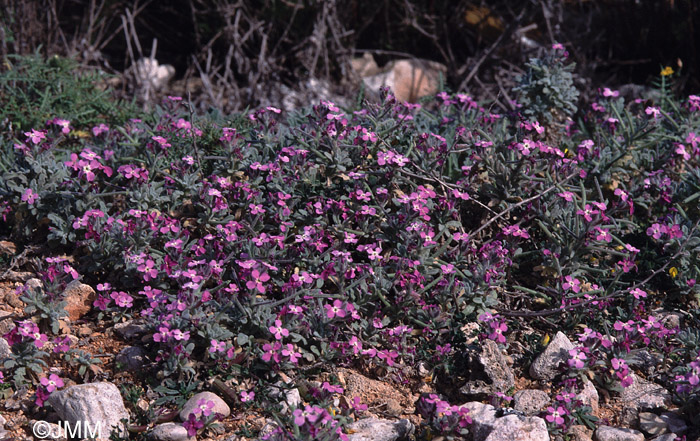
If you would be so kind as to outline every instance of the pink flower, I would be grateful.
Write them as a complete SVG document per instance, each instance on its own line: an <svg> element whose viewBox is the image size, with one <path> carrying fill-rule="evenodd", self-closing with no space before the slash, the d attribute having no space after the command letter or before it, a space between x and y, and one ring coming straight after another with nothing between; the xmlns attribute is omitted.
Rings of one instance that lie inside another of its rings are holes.
<svg viewBox="0 0 700 441"><path fill-rule="evenodd" d="M522 154L526 156L530 154L532 150L534 150L536 147L535 143L529 139L525 138L521 143L516 143L516 147Z"/></svg>
<svg viewBox="0 0 700 441"><path fill-rule="evenodd" d="M27 138L27 140L30 140L34 145L38 144L44 140L46 139L46 132L44 131L38 131L34 129L33 129L29 132L24 132L24 134Z"/></svg>
<svg viewBox="0 0 700 441"><path fill-rule="evenodd" d="M356 336L352 336L348 343L349 347L353 349L352 350L355 355L359 354L362 350L362 343Z"/></svg>
<svg viewBox="0 0 700 441"><path fill-rule="evenodd" d="M558 195L568 202L573 202L574 200L574 193L568 191L564 191L566 192L558 193Z"/></svg>
<svg viewBox="0 0 700 441"><path fill-rule="evenodd" d="M621 269L624 273L628 273L634 269L636 268L636 264L631 260L627 259L623 259L619 261L618 260L617 264L620 265Z"/></svg>
<svg viewBox="0 0 700 441"><path fill-rule="evenodd" d="M450 274L455 272L454 265L450 264L445 264L440 267L444 275L445 274Z"/></svg>
<svg viewBox="0 0 700 441"><path fill-rule="evenodd" d="M252 401L255 397L255 392L251 390L252 391L242 391L240 395L240 401L244 403Z"/></svg>
<svg viewBox="0 0 700 441"><path fill-rule="evenodd" d="M48 399L50 394L43 389L45 388L37 388L36 393L36 397L37 397L35 401L36 405L40 407L43 407L44 402Z"/></svg>
<svg viewBox="0 0 700 441"><path fill-rule="evenodd" d="M584 361L587 357L580 349L575 348L568 351L570 358L568 361L568 365L577 369L583 368L585 364Z"/></svg>
<svg viewBox="0 0 700 441"><path fill-rule="evenodd" d="M58 118L54 118L51 122L52 124L60 126L62 128L61 131L64 134L69 134L70 132L70 121L63 119Z"/></svg>
<svg viewBox="0 0 700 441"><path fill-rule="evenodd" d="M660 117L661 116L660 109L656 107L652 107L650 106L645 109L645 113L648 115L653 116L654 119L656 119Z"/></svg>
<svg viewBox="0 0 700 441"><path fill-rule="evenodd" d="M346 313L343 307L343 301L336 299L333 303L333 305L323 305L326 310L326 314L329 319L333 319L335 317L345 317Z"/></svg>
<svg viewBox="0 0 700 441"><path fill-rule="evenodd" d="M293 413L294 419L294 423L300 427L304 425L307 420L312 425L319 419L319 413L317 408L307 405L306 405L304 410L300 409L295 409Z"/></svg>
<svg viewBox="0 0 700 441"><path fill-rule="evenodd" d="M251 290L256 289L261 293L265 294L266 289L263 283L268 281L271 277L266 273L260 273L257 269L252 271L251 275L252 279L246 282L246 287Z"/></svg>
<svg viewBox="0 0 700 441"><path fill-rule="evenodd" d="M26 202L30 205L33 205L36 200L40 199L40 198L37 193L34 192L31 188L27 188L23 194L21 198L21 200Z"/></svg>
<svg viewBox="0 0 700 441"><path fill-rule="evenodd" d="M282 327L282 323L281 320L276 320L275 325L268 328L271 333L275 336L276 340L280 340L284 337L289 336L289 330L286 330L288 329Z"/></svg>
<svg viewBox="0 0 700 441"><path fill-rule="evenodd" d="M620 92L616 90L611 90L610 88L606 87L603 89L603 93L602 93L604 97L618 97L620 94Z"/></svg>
<svg viewBox="0 0 700 441"><path fill-rule="evenodd" d="M50 374L48 378L45 377L40 380L41 385L45 387L46 390L49 394L55 390L64 386L64 382L58 375L54 374Z"/></svg>
<svg viewBox="0 0 700 441"><path fill-rule="evenodd" d="M261 204L249 204L249 207L251 211L251 214L255 215L258 214L263 214L267 211L264 209L263 209Z"/></svg>
<svg viewBox="0 0 700 441"><path fill-rule="evenodd" d="M103 123L100 124L92 128L92 132L95 137L99 136L101 134L109 131L109 127Z"/></svg>
<svg viewBox="0 0 700 441"><path fill-rule="evenodd" d="M516 225L511 225L513 226L506 227L502 229L503 234L507 235L511 235L515 237L521 237L525 239L527 239L530 237L528 232L526 231L528 230L523 229Z"/></svg>
<svg viewBox="0 0 700 441"><path fill-rule="evenodd" d="M205 416L210 416L214 407L214 402L203 398L197 401L197 406L194 410L193 413L201 414Z"/></svg>
<svg viewBox="0 0 700 441"><path fill-rule="evenodd" d="M220 352L224 352L226 348L226 343L224 342L220 342L213 338L210 342L211 345L209 349L209 352L213 354L213 353Z"/></svg>
<svg viewBox="0 0 700 441"><path fill-rule="evenodd" d="M110 294L110 296L120 308L129 308L133 306L133 299L130 295L125 292L121 291L115 291Z"/></svg>
<svg viewBox="0 0 700 441"><path fill-rule="evenodd" d="M688 103L691 111L696 111L700 110L700 96L694 95L689 95L688 99Z"/></svg>
<svg viewBox="0 0 700 441"><path fill-rule="evenodd" d="M285 349L282 350L282 355L288 357L290 362L294 364L296 364L297 363L299 358L301 358L301 353L297 351L296 352L293 344L287 344Z"/></svg>
<svg viewBox="0 0 700 441"><path fill-rule="evenodd" d="M376 247L366 247L365 250L367 253L370 260L382 260L383 257L381 256L382 248L378 246Z"/></svg>
<svg viewBox="0 0 700 441"><path fill-rule="evenodd" d="M267 343L263 345L263 349L264 353L262 356L262 360L268 362L273 360L277 363L281 362L280 361L280 356L279 351L282 347L282 344L280 342L276 342L272 344Z"/></svg>
<svg viewBox="0 0 700 441"><path fill-rule="evenodd" d="M665 225L657 223L655 223L647 229L646 233L647 235L652 237L657 240L661 238L664 233L665 235L668 231L668 229Z"/></svg>
<svg viewBox="0 0 700 441"><path fill-rule="evenodd" d="M560 406L555 409L551 406L547 408L548 415L544 418L549 422L558 425L562 425L565 421L563 417L568 412L564 408Z"/></svg>
<svg viewBox="0 0 700 441"><path fill-rule="evenodd" d="M70 340L67 335L62 338L56 338L54 341L54 347L53 352L56 353L66 352L71 349L70 348Z"/></svg>
<svg viewBox="0 0 700 441"><path fill-rule="evenodd" d="M152 140L159 144L162 149L166 149L172 145L168 143L167 139L161 136L154 136L153 135Z"/></svg>
<svg viewBox="0 0 700 441"><path fill-rule="evenodd" d="M676 145L675 153L679 155L686 161L690 160L691 159L691 155L687 152L685 147L684 145L680 143Z"/></svg>
<svg viewBox="0 0 700 441"><path fill-rule="evenodd" d="M636 299L639 299L643 297L645 298L647 297L647 293L644 291L638 288L635 288L629 291Z"/></svg>
<svg viewBox="0 0 700 441"><path fill-rule="evenodd" d="M193 437L197 435L198 430L204 427L204 421L202 421L196 416L194 412L189 414L188 420L182 423L183 427L187 429L188 436Z"/></svg>
<svg viewBox="0 0 700 441"><path fill-rule="evenodd" d="M569 275L565 277L565 281L566 281L562 286L563 289L570 289L574 292L576 293L580 292L581 287L580 286L581 282L579 280Z"/></svg>
<svg viewBox="0 0 700 441"><path fill-rule="evenodd" d="M595 232L593 234L595 239L599 241L604 241L608 243L612 242L612 236L609 231L609 230L601 228L597 226L594 228Z"/></svg>
<svg viewBox="0 0 700 441"><path fill-rule="evenodd" d="M491 334L489 334L488 338L495 341L499 343L505 343L507 338L502 334L508 330L508 328L505 322L496 323L496 321L492 321L488 324L493 328Z"/></svg>
<svg viewBox="0 0 700 441"><path fill-rule="evenodd" d="M592 221L592 217L593 215L598 213L598 210L597 210L593 208L588 204L586 204L583 210L579 209L578 211L577 209L577 214L583 216L586 221L590 222Z"/></svg>

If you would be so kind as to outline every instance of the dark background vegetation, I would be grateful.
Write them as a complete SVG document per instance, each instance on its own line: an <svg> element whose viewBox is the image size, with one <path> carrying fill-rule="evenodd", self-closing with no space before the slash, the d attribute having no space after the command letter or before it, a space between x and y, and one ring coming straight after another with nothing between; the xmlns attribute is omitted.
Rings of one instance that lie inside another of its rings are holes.
<svg viewBox="0 0 700 441"><path fill-rule="evenodd" d="M96 66L123 79L117 83L125 95L135 92L128 71L137 59L154 54L159 62L174 65L180 94L191 90L200 107L217 106L229 112L271 101L267 96L284 84L293 89L311 77L327 81L336 94L356 94L358 80L352 76L349 60L370 51L381 65L396 58L415 57L437 61L447 66L446 86L453 91L467 91L480 98L496 100L501 107L508 105L508 93L525 60L556 41L565 44L577 68L579 90L591 95L599 85L618 86L630 83L648 85L664 65L681 71L676 85L680 93L694 93L700 89L700 74L698 70L699 2L695 0L375 0L42 0L0 0L2 17L0 24L1 55L40 53L45 56L61 55L72 57L85 66Z"/></svg>

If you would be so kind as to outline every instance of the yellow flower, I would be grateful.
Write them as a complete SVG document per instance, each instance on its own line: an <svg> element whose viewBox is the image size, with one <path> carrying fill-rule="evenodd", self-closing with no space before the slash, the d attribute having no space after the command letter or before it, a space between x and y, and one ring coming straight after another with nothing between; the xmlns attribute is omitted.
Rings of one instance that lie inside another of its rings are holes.
<svg viewBox="0 0 700 441"><path fill-rule="evenodd" d="M549 334L545 334L545 336L543 337L541 342L543 346L547 346L550 340L550 338Z"/></svg>
<svg viewBox="0 0 700 441"><path fill-rule="evenodd" d="M660 74L662 76L669 76L673 74L674 72L674 70L669 66L665 66L667 67L663 68Z"/></svg>
<svg viewBox="0 0 700 441"><path fill-rule="evenodd" d="M676 267L672 267L669 269L669 273L672 278L675 278L678 274L678 269Z"/></svg>

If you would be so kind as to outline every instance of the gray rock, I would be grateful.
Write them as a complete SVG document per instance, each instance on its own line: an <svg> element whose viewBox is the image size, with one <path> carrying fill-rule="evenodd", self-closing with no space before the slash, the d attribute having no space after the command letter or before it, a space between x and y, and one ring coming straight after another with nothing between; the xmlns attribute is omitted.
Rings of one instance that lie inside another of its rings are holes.
<svg viewBox="0 0 700 441"><path fill-rule="evenodd" d="M282 413L287 413L290 407L296 408L303 407L303 401L299 389L295 388L291 389L281 381L279 381L267 389L268 395L271 398L277 399L282 408Z"/></svg>
<svg viewBox="0 0 700 441"><path fill-rule="evenodd" d="M468 416L472 419L473 423L469 429L473 436L474 441L484 441L493 429L496 423L497 415L496 409L491 405L475 401L466 403L463 406L469 410Z"/></svg>
<svg viewBox="0 0 700 441"><path fill-rule="evenodd" d="M680 416L673 412L663 412L660 417L667 425L669 431L675 434L683 435L688 429L688 426L684 420Z"/></svg>
<svg viewBox="0 0 700 441"><path fill-rule="evenodd" d="M548 441L550 438L548 434L545 421L541 418L537 417L529 417L512 414L501 417L497 417L497 411L493 406L477 402L469 402L462 405L469 410L469 415L473 421L470 431L473 435L473 441L498 441L505 440L512 441L516 440L521 441Z"/></svg>
<svg viewBox="0 0 700 441"><path fill-rule="evenodd" d="M572 425L569 429L567 433L570 436L569 441L592 441L592 437L593 431L585 426L581 425Z"/></svg>
<svg viewBox="0 0 700 441"><path fill-rule="evenodd" d="M516 393L513 398L513 408L517 411L521 412L527 416L532 416L536 415L546 408L551 401L550 397L544 391L538 390L528 389L526 390L522 390Z"/></svg>
<svg viewBox="0 0 700 441"><path fill-rule="evenodd" d="M26 281L25 286L27 289L34 290L41 292L43 291L43 283L40 279L36 278L31 278Z"/></svg>
<svg viewBox="0 0 700 441"><path fill-rule="evenodd" d="M677 435L673 433L668 433L666 434L660 435L656 437L651 439L651 441L675 441L677 437Z"/></svg>
<svg viewBox="0 0 700 441"><path fill-rule="evenodd" d="M0 428L4 428L4 423L5 425L7 421L6 420L1 414L0 416Z"/></svg>
<svg viewBox="0 0 700 441"><path fill-rule="evenodd" d="M53 392L49 397L48 402L58 414L62 421L67 421L72 424L88 422L92 428L99 426L102 430L102 437L107 439L114 428L122 435L126 434L125 428L121 422L122 419L129 419L129 414L125 407L119 391L114 384L107 382L99 382L72 386L60 391Z"/></svg>
<svg viewBox="0 0 700 441"><path fill-rule="evenodd" d="M494 427L484 441L549 441L550 439L546 424L544 419L537 417L527 417L511 414L506 416L496 419Z"/></svg>
<svg viewBox="0 0 700 441"><path fill-rule="evenodd" d="M123 366L128 370L132 371L141 369L147 362L145 349L137 346L127 346L120 351L115 358L115 362Z"/></svg>
<svg viewBox="0 0 700 441"><path fill-rule="evenodd" d="M394 421L372 418L367 418L356 421L347 427L354 432L348 436L349 441L393 441L407 438L414 433L414 426L409 420L405 419Z"/></svg>
<svg viewBox="0 0 700 441"><path fill-rule="evenodd" d="M624 405L621 415L620 421L621 425L630 426L638 419L639 412L661 408L665 408L670 405L671 401L670 393L662 386L646 380L632 373L633 383L626 388L623 388L621 394L621 401Z"/></svg>
<svg viewBox="0 0 700 441"><path fill-rule="evenodd" d="M671 329L680 328L683 319L683 315L679 313L675 312L662 311L655 314L660 321L666 328Z"/></svg>
<svg viewBox="0 0 700 441"><path fill-rule="evenodd" d="M669 392L662 386L646 380L632 373L634 382L628 387L623 389L621 393L621 400L626 403L633 403L633 406L641 410L647 410L666 407L670 404L671 397Z"/></svg>
<svg viewBox="0 0 700 441"><path fill-rule="evenodd" d="M667 433L669 431L667 424L660 416L650 412L643 412L639 414L639 427L641 431L650 436L653 436Z"/></svg>
<svg viewBox="0 0 700 441"><path fill-rule="evenodd" d="M91 286L82 283L78 280L72 280L65 288L62 294L63 298L66 303L65 310L70 321L76 321L89 312L92 308L93 303L96 298L96 294L94 290Z"/></svg>
<svg viewBox="0 0 700 441"><path fill-rule="evenodd" d="M179 424L171 422L160 424L154 428L150 434L150 438L155 441L195 441L197 437L189 437L188 433L186 428Z"/></svg>
<svg viewBox="0 0 700 441"><path fill-rule="evenodd" d="M662 361L661 357L650 352L646 350L642 350L635 353L634 357L636 361L636 365L645 375L649 376L653 376L656 372L656 368L660 365Z"/></svg>
<svg viewBox="0 0 700 441"><path fill-rule="evenodd" d="M200 400L211 401L215 404L212 409L212 414L218 413L225 417L229 416L231 412L229 407L223 399L211 392L201 392L190 398L185 404L179 415L182 421L187 421L191 413L199 414L195 411L199 409L198 403Z"/></svg>
<svg viewBox="0 0 700 441"><path fill-rule="evenodd" d="M591 381L585 380L584 386L582 391L576 396L583 404L583 405L591 407L591 412L593 415L597 415L599 408L599 395L595 386Z"/></svg>
<svg viewBox="0 0 700 441"><path fill-rule="evenodd" d="M6 358L9 358L12 353L11 348L8 343L4 338L0 337L0 361Z"/></svg>
<svg viewBox="0 0 700 441"><path fill-rule="evenodd" d="M595 433L595 437L596 441L645 441L644 435L640 432L635 430L605 426L599 426Z"/></svg>
<svg viewBox="0 0 700 441"><path fill-rule="evenodd" d="M569 358L568 350L574 349L574 346L565 334L559 331L544 350L534 361L530 367L529 372L532 377L539 380L553 380L560 372L558 368L561 363L566 363Z"/></svg>
<svg viewBox="0 0 700 441"><path fill-rule="evenodd" d="M302 405L302 399L299 390L296 388L285 391L286 403L290 406L297 408Z"/></svg>
<svg viewBox="0 0 700 441"><path fill-rule="evenodd" d="M0 336L6 334L16 327L11 317L13 313L6 311L0 311Z"/></svg>
<svg viewBox="0 0 700 441"><path fill-rule="evenodd" d="M487 339L482 342L481 348L481 352L474 356L470 362L469 375L469 381L459 390L465 395L469 397L484 395L492 395L498 392L505 393L515 385L515 381L513 373L498 345L494 341Z"/></svg>
<svg viewBox="0 0 700 441"><path fill-rule="evenodd" d="M124 339L127 340L137 339L143 336L148 332L148 328L143 320L138 319L136 320L130 320L126 322L115 324L113 328L117 335L118 335Z"/></svg>

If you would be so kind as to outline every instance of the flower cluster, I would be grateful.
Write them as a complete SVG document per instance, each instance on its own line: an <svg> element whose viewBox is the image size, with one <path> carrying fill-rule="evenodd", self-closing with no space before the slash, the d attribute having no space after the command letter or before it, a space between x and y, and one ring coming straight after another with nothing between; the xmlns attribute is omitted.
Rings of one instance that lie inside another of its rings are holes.
<svg viewBox="0 0 700 441"><path fill-rule="evenodd" d="M423 418L422 427L423 431L430 431L427 433L437 434L445 436L455 435L456 436L465 436L468 432L468 428L473 422L471 418L468 414L469 410L463 406L452 405L435 394L422 395L416 406L416 412Z"/></svg>

